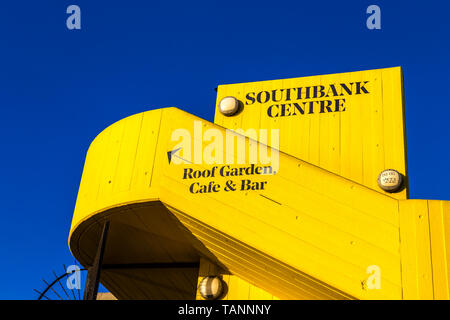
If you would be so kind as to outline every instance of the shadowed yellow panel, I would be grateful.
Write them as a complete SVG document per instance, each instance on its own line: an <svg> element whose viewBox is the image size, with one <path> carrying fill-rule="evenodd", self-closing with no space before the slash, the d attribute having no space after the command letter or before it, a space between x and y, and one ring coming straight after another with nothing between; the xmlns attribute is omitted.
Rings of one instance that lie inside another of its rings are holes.
<svg viewBox="0 0 450 320"><path fill-rule="evenodd" d="M448 201L428 200L431 246L431 254L433 270L434 299L449 299L450 297L449 287L450 271L449 266L450 260L450 206Z"/></svg>

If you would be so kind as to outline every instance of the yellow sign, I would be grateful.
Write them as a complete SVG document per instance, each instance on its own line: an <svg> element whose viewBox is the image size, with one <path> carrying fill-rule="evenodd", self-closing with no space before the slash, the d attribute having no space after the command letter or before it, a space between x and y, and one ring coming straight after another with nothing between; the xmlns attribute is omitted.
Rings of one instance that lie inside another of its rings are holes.
<svg viewBox="0 0 450 320"><path fill-rule="evenodd" d="M216 108L215 123L230 129L241 129L245 131L251 129L279 129L279 150L337 174L398 199L407 199L407 187L396 193L387 193L378 186L377 181L380 172L387 169L395 169L403 175L407 175L406 158L406 142L405 137L402 72L400 67L392 68L337 74L247 83L224 85L218 87L217 103L227 96L234 97L240 101L241 109L235 116L225 116Z"/></svg>

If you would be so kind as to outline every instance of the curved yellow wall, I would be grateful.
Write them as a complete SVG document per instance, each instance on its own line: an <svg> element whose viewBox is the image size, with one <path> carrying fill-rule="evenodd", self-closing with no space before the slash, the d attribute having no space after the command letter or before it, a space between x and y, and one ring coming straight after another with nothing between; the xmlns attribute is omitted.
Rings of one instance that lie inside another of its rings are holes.
<svg viewBox="0 0 450 320"><path fill-rule="evenodd" d="M229 272L277 297L287 299L336 299L349 298L372 299L431 298L448 296L447 258L448 226L448 204L444 202L417 200L398 200L286 154L280 153L279 171L272 175L253 177L254 181L266 181L266 189L259 190L197 194L189 192L192 181L183 178L185 168L210 169L218 164L169 163L167 153L179 143L170 138L174 130L182 128L194 134L195 123L201 122L203 130L216 129L223 133L225 129L175 108L170 108L141 113L122 120L105 129L93 142L89 149L79 191L69 239L71 251L85 265L89 265L94 252L102 221L107 218L112 220L112 236L106 261L146 262L153 257L175 261L199 261L201 257L206 257ZM381 289L369 289L367 267L377 265L381 271ZM120 291L125 286L112 275L105 280L106 285ZM213 179L201 178L196 180L207 184L210 180L223 186L230 177L217 177ZM130 298L135 287L128 287ZM440 250L429 250L436 245ZM203 140L203 148L209 143ZM245 139L246 145L253 142Z"/></svg>

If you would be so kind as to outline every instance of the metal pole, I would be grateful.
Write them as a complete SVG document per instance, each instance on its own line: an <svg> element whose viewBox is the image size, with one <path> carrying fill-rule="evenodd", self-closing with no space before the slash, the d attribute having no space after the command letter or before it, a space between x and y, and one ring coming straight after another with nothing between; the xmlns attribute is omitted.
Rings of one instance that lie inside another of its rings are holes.
<svg viewBox="0 0 450 320"><path fill-rule="evenodd" d="M83 300L96 300L98 291L100 276L102 265L103 256L106 244L106 242L109 226L109 221L105 221L99 244L95 258L92 266L88 268L88 273L86 282L85 287L84 296Z"/></svg>

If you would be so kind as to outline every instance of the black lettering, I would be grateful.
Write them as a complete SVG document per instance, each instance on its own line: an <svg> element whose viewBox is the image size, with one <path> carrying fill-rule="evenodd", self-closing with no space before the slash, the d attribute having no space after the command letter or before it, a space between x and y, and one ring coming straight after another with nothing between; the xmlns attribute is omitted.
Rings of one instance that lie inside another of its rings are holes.
<svg viewBox="0 0 450 320"><path fill-rule="evenodd" d="M306 99L312 98L311 97L311 87L299 87L301 88L296 88L297 90L297 100ZM302 98L302 92L306 93L304 98Z"/></svg>
<svg viewBox="0 0 450 320"><path fill-rule="evenodd" d="M301 100L302 99L301 95L302 93L302 89L304 88L300 87L295 89L297 90L297 100Z"/></svg>
<svg viewBox="0 0 450 320"><path fill-rule="evenodd" d="M251 187L250 182L251 184L251 180L245 179L246 180L241 180L241 186L240 190L242 191L243 190L249 190Z"/></svg>
<svg viewBox="0 0 450 320"><path fill-rule="evenodd" d="M185 168L184 171L183 179L191 179L193 178L192 174L193 170L192 168Z"/></svg>
<svg viewBox="0 0 450 320"><path fill-rule="evenodd" d="M338 94L334 84L331 84L329 87L329 88L325 97L329 97L330 95L330 89L332 92L333 96L338 96Z"/></svg>
<svg viewBox="0 0 450 320"><path fill-rule="evenodd" d="M302 91L306 92L305 93L305 97L302 99L310 99L310 92L311 87L300 87L295 89L297 89L297 100L301 100L302 98Z"/></svg>
<svg viewBox="0 0 450 320"><path fill-rule="evenodd" d="M194 186L198 186L199 184L200 183L196 182L192 184L191 183L190 189L189 187L190 192L195 194L196 193L198 193L198 190L197 190L194 192Z"/></svg>
<svg viewBox="0 0 450 320"><path fill-rule="evenodd" d="M269 101L270 99L270 93L266 91L262 91L258 93L257 97L257 101L260 103L265 103ZM265 94L265 98L263 102L261 98L262 94Z"/></svg>
<svg viewBox="0 0 450 320"><path fill-rule="evenodd" d="M287 89L286 90L286 101L290 101L291 99L290 94L290 90L292 90L290 89L295 90L295 88L289 88Z"/></svg>
<svg viewBox="0 0 450 320"><path fill-rule="evenodd" d="M246 102L246 105L250 105L254 103L255 101L255 92L249 92L248 94L247 92L246 99L252 102L250 104L247 100Z"/></svg>
<svg viewBox="0 0 450 320"><path fill-rule="evenodd" d="M303 115L304 113L304 109L297 103L293 103L294 107ZM303 102L304 106L306 103L307 102ZM294 113L295 115L295 111L294 109Z"/></svg>
<svg viewBox="0 0 450 320"><path fill-rule="evenodd" d="M271 166L266 166L264 167L263 168L263 174L272 174L273 172L273 170Z"/></svg>
<svg viewBox="0 0 450 320"><path fill-rule="evenodd" d="M275 116L272 112L272 110L274 107L278 107L278 105L274 105L270 106L267 110L267 112L268 116L272 118L272 117L276 117L279 115L275 114Z"/></svg>
<svg viewBox="0 0 450 320"><path fill-rule="evenodd" d="M352 95L352 93L353 83L349 83L350 85L350 89L346 84L342 83L340 84L341 88L341 94L339 95L343 96L344 94L342 93L342 89L344 89L346 91L348 95Z"/></svg>
<svg viewBox="0 0 450 320"><path fill-rule="evenodd" d="M319 101L320 105L320 113L324 113L326 111L324 110L326 107L327 111L328 112L333 112L331 108L329 107L332 103L332 101L330 100L321 100L323 101ZM327 105L324 104L327 103Z"/></svg>
<svg viewBox="0 0 450 320"><path fill-rule="evenodd" d="M321 97L325 96L325 91L324 93L325 87L321 85L319 86L314 86L313 97L314 98L323 98ZM320 93L320 96L318 96L318 93ZM320 91L319 89L320 87Z"/></svg>
<svg viewBox="0 0 450 320"><path fill-rule="evenodd" d="M229 175L228 172L228 170L231 168L229 167L231 166L227 165L220 168L220 175L224 177Z"/></svg>
<svg viewBox="0 0 450 320"><path fill-rule="evenodd" d="M195 178L200 178L202 174L201 173L199 170L195 170L197 171L194 171L193 176Z"/></svg>
<svg viewBox="0 0 450 320"><path fill-rule="evenodd" d="M290 115L289 113L289 109L286 108L291 105L289 104L281 104L280 107L281 105L281 110L280 115L281 117L285 116L289 116Z"/></svg>
<svg viewBox="0 0 450 320"><path fill-rule="evenodd" d="M210 177L211 173L211 171L206 169L207 170L204 170L201 174L201 176L205 178Z"/></svg>
<svg viewBox="0 0 450 320"><path fill-rule="evenodd" d="M335 112L341 111L345 111L346 109L345 105L344 107L345 99L335 99ZM340 107L343 107L341 110ZM342 101L341 103L339 102Z"/></svg>
<svg viewBox="0 0 450 320"><path fill-rule="evenodd" d="M281 101L283 97L283 93L284 89L280 89L280 97L277 101L276 97L276 93L278 90L277 88L276 90L272 90L272 101L275 102L279 102Z"/></svg>
<svg viewBox="0 0 450 320"><path fill-rule="evenodd" d="M246 168L245 170L245 174L248 175L254 175L255 173L255 164L251 164L251 166Z"/></svg>
<svg viewBox="0 0 450 320"><path fill-rule="evenodd" d="M305 90L306 90L305 95L305 99L309 99L310 97L310 91L311 87L306 87Z"/></svg>
<svg viewBox="0 0 450 320"><path fill-rule="evenodd" d="M361 94L361 91L365 93L366 94L370 93L369 92L364 86L370 81L364 81L364 83L361 87L361 82L356 82L356 94Z"/></svg>
<svg viewBox="0 0 450 320"><path fill-rule="evenodd" d="M314 101L310 101L309 104L309 114L313 114L314 112L313 111L313 107Z"/></svg>

